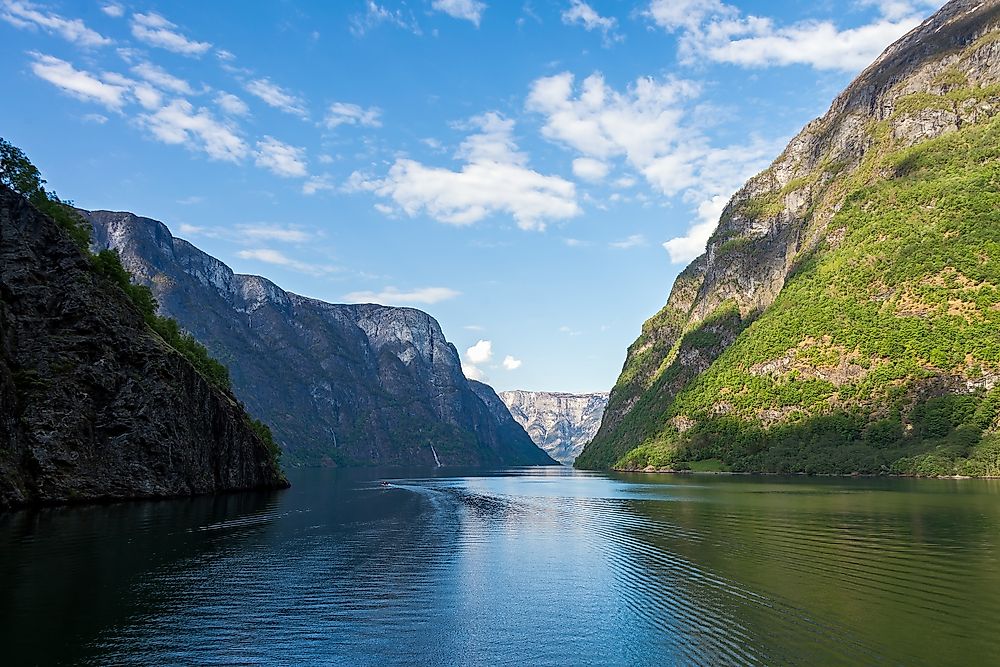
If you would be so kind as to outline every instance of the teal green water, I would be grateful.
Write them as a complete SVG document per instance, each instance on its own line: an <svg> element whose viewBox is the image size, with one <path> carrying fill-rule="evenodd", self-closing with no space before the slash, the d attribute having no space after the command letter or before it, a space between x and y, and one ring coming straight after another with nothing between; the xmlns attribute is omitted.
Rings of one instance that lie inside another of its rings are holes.
<svg viewBox="0 0 1000 667"><path fill-rule="evenodd" d="M5 664L489 665L854 664L945 665L1000 664L1000 482L979 480L826 479L585 474L561 468L493 473L293 470L291 491L0 514L0 638Z"/></svg>

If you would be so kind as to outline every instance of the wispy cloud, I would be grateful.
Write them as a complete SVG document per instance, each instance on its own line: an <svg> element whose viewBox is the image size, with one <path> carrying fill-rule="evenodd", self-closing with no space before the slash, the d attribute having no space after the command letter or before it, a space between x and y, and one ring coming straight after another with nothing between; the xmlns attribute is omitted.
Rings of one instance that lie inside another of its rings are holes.
<svg viewBox="0 0 1000 667"><path fill-rule="evenodd" d="M239 162L247 156L249 148L234 126L218 119L207 109L194 107L188 100L177 99L151 113L139 115L139 120L152 134L158 140L168 144L182 145L190 149L202 152L214 159L232 162Z"/></svg>
<svg viewBox="0 0 1000 667"><path fill-rule="evenodd" d="M239 234L246 238L259 241L275 241L291 243L304 243L314 238L313 234L300 228L284 226L260 224L238 225Z"/></svg>
<svg viewBox="0 0 1000 667"><path fill-rule="evenodd" d="M485 3L478 0L433 0L432 4L432 8L455 18L469 21L478 27L480 24L483 14L487 7Z"/></svg>
<svg viewBox="0 0 1000 667"><path fill-rule="evenodd" d="M122 5L115 3L109 3L102 5L101 10L104 14L113 18L120 18L124 16L125 10Z"/></svg>
<svg viewBox="0 0 1000 667"><path fill-rule="evenodd" d="M126 102L129 88L121 82L120 78L106 75L102 76L78 69L68 62L52 56L35 52L30 54L33 59L31 70L35 75L79 99L98 103L111 110L120 110Z"/></svg>
<svg viewBox="0 0 1000 667"><path fill-rule="evenodd" d="M15 0L3 0L0 4L0 18L16 27L24 29L41 29L81 46L88 47L104 46L112 43L112 40L91 29L80 19L68 19L54 13L49 12L30 2Z"/></svg>
<svg viewBox="0 0 1000 667"><path fill-rule="evenodd" d="M648 243L644 235L636 234L621 240L609 243L609 247L617 249L629 249L646 246Z"/></svg>
<svg viewBox="0 0 1000 667"><path fill-rule="evenodd" d="M283 177L304 177L308 174L305 158L305 149L287 144L269 136L265 136L262 140L257 142L257 150L255 154L255 165L267 169L276 175Z"/></svg>
<svg viewBox="0 0 1000 667"><path fill-rule="evenodd" d="M762 67L800 64L823 70L858 71L875 59L888 45L920 23L925 12L942 4L939 0L862 0L862 4L879 8L880 16L870 23L853 28L841 29L832 21L807 20L781 26L773 18L745 14L736 7L717 0L652 0L645 13L657 25L669 31L679 33L681 61L691 64L707 60L747 67Z"/></svg>
<svg viewBox="0 0 1000 667"><path fill-rule="evenodd" d="M314 264L300 261L290 257L279 251L268 248L260 248L256 249L243 250L236 253L241 259L252 260L283 267L298 272L316 276L320 276L339 271L336 267Z"/></svg>
<svg viewBox="0 0 1000 667"><path fill-rule="evenodd" d="M364 108L356 104L336 102L330 105L324 123L328 128L333 129L342 125L358 125L364 127L381 127L381 110L376 107Z"/></svg>
<svg viewBox="0 0 1000 667"><path fill-rule="evenodd" d="M391 10L371 0L366 0L365 5L365 11L351 16L350 21L350 32L357 37L361 37L374 28L382 24L386 24L401 28L417 35L421 34L421 30L412 14L408 12L404 13L402 9Z"/></svg>
<svg viewBox="0 0 1000 667"><path fill-rule="evenodd" d="M224 91L219 91L215 97L215 102L222 112L230 116L244 116L249 114L249 108L244 101L235 95Z"/></svg>
<svg viewBox="0 0 1000 667"><path fill-rule="evenodd" d="M178 26L157 13L134 13L131 19L131 32L135 38L149 45L187 56L200 56L212 47L211 43L192 40L186 37L178 31Z"/></svg>
<svg viewBox="0 0 1000 667"><path fill-rule="evenodd" d="M284 112L303 117L307 116L304 101L297 96L283 89L266 78L252 80L245 84L245 89L268 105Z"/></svg>
<svg viewBox="0 0 1000 667"><path fill-rule="evenodd" d="M440 221L457 225L469 225L497 213L509 213L522 229L544 229L546 221L571 218L581 213L573 183L557 176L544 175L529 168L527 155L519 151L513 139L514 122L494 113L487 113L472 120L470 125L480 131L469 136L461 145L455 157L465 162L458 171L425 165L409 158L397 158L385 179L371 179L355 171L349 184L349 189L369 191L392 200L406 215L413 216L423 212Z"/></svg>
<svg viewBox="0 0 1000 667"><path fill-rule="evenodd" d="M154 64L148 62L144 62L132 67L131 71L141 78L163 90L188 95L192 94L193 90L191 86L188 82L169 73L162 68Z"/></svg>
<svg viewBox="0 0 1000 667"><path fill-rule="evenodd" d="M452 299L460 295L459 291L445 287L427 287L408 290L401 290L395 287L390 286L378 291L358 291L347 294L343 297L349 303L376 303L384 305L390 305L403 306L415 304L433 304L443 301Z"/></svg>
<svg viewBox="0 0 1000 667"><path fill-rule="evenodd" d="M594 73L577 86L573 74L565 73L541 78L533 83L527 102L528 109L544 114L543 136L582 153L581 159L594 162L574 162L578 175L596 178L603 169L600 165L617 158L624 159L628 166L644 176L648 183L666 196L680 195L701 213L708 210L706 203L715 202L717 197L730 195L748 178L764 167L775 150L775 143L753 138L745 145L722 147L713 146L701 125L694 102L700 94L700 86L696 82L670 77L664 79L640 78L623 92L608 86L602 75ZM704 233L704 220L699 218L692 226L694 236L670 246L673 261L686 261L698 255L711 232Z"/></svg>
<svg viewBox="0 0 1000 667"><path fill-rule="evenodd" d="M618 23L616 18L602 16L592 7L587 3L580 0L572 0L571 4L561 14L562 22L568 25L579 25L588 31L597 31L601 33L603 38L603 45L607 47L624 40L624 35L617 32Z"/></svg>

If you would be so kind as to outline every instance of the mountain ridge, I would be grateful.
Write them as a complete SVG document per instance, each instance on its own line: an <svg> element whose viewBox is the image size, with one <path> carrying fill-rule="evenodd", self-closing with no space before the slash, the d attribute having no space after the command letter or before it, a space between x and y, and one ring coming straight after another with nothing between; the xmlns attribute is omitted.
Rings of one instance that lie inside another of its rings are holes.
<svg viewBox="0 0 1000 667"><path fill-rule="evenodd" d="M82 211L93 226L95 247L117 249L124 265L140 283L148 285L164 310L230 368L234 389L252 412L272 426L291 463L331 465L528 465L554 464L522 431L500 423L463 375L457 349L447 341L437 321L424 311L373 304L333 304L285 291L264 277L239 274L186 240L175 238L164 223L126 212Z"/></svg>
<svg viewBox="0 0 1000 667"><path fill-rule="evenodd" d="M537 445L563 464L572 465L584 446L589 443L597 432L609 396L608 392L595 392L578 394L565 392L532 392L521 390L499 392L499 397L509 410L514 419L525 429Z"/></svg>
<svg viewBox="0 0 1000 667"><path fill-rule="evenodd" d="M995 427L993 417L981 416L974 426L963 413L928 401L989 403L996 376L992 329L977 329L994 318L984 291L997 279L988 263L967 261L992 246L989 193L995 158L990 149L1000 105L1000 2L954 0L885 51L836 98L826 114L808 124L765 171L751 179L728 203L704 253L678 275L665 307L645 324L641 336L630 348L599 433L577 462L583 467L668 468L689 459L720 458L739 469L770 471L901 472L980 470L975 447L958 446L951 455L941 453L959 427L977 428L987 436ZM919 411L944 409L949 427L921 431ZM847 436L822 446L822 421L841 417ZM874 423L893 432L884 448L872 445ZM961 222L965 219L980 219L980 229ZM977 155L982 164L961 159ZM961 311L972 319L960 324Z"/></svg>

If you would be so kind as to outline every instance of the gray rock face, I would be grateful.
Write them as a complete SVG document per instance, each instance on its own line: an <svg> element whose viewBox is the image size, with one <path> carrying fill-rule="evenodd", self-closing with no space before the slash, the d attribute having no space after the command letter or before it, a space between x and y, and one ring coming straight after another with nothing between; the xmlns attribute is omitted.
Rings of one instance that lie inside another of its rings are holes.
<svg viewBox="0 0 1000 667"><path fill-rule="evenodd" d="M249 417L234 397L214 388L187 361L150 330L121 290L93 272L89 262L56 224L10 190L0 187L0 507L42 503L171 496L288 485L250 424Z"/></svg>
<svg viewBox="0 0 1000 667"><path fill-rule="evenodd" d="M528 433L534 442L556 460L567 465L572 465L578 455L597 433L608 401L608 393L575 394L548 392L509 391L498 394L513 417Z"/></svg>
<svg viewBox="0 0 1000 667"><path fill-rule="evenodd" d="M119 250L123 265L141 282L151 287L164 313L171 316L230 368L234 390L252 413L271 426L290 463L332 465L541 465L554 463L540 450L523 448L528 436L500 424L463 375L457 350L445 338L437 321L420 310L380 306L331 304L289 293L262 277L234 274L229 267L183 240L174 238L162 223L128 213L99 211L84 213L93 225L95 246Z"/></svg>
<svg viewBox="0 0 1000 667"><path fill-rule="evenodd" d="M555 463L556 459L539 443L533 440L518 421L514 417L502 399L489 385L476 381L470 381L473 390L487 406L496 419L502 430L506 432L511 442L516 443L523 457L534 457L538 455L534 452L545 452L546 463Z"/></svg>

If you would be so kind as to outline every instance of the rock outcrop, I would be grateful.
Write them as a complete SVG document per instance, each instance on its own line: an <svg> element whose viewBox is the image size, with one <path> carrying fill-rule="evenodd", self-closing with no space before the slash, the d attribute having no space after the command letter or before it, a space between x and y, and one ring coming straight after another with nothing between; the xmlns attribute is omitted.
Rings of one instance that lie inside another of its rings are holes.
<svg viewBox="0 0 1000 667"><path fill-rule="evenodd" d="M524 447L527 435L499 422L462 373L459 355L432 316L418 310L369 304L355 305L332 304L286 292L263 277L239 274L186 241L174 238L163 223L124 212L82 212L93 225L96 247L117 249L124 266L140 281L151 288L164 313L172 317L230 368L235 393L253 414L271 426L289 464L322 465L473 465L496 466L554 464L540 449Z"/></svg>
<svg viewBox="0 0 1000 667"><path fill-rule="evenodd" d="M823 470L821 461L844 457L831 472L897 470L892 457L925 453L937 445L914 429L912 415L929 398L987 390L996 371L995 330L978 328L994 321L994 305L985 295L1000 278L990 259L992 245L989 194L995 186L997 116L1000 112L1000 3L996 0L954 0L879 56L833 103L828 113L806 126L769 168L749 181L729 202L704 254L679 274L664 309L645 324L640 337L630 348L598 434L576 462L584 467L669 467L683 458L720 457L743 469ZM836 452L819 452L818 439L803 435L820 419L846 414L854 425ZM872 423L895 422L903 434L860 462L860 451L876 447L868 440ZM778 441L789 451L781 456L765 451Z"/></svg>
<svg viewBox="0 0 1000 667"><path fill-rule="evenodd" d="M570 466L583 449L595 436L600 426L602 417L608 401L608 393L577 394L554 392L534 392L516 390L501 392L499 396L514 418L527 432L535 443L556 460Z"/></svg>
<svg viewBox="0 0 1000 667"><path fill-rule="evenodd" d="M212 386L190 363L154 333L122 291L92 270L91 264L61 228L12 191L0 186L0 508L32 504L177 496L288 485L266 446L251 426L249 416L235 398Z"/></svg>

